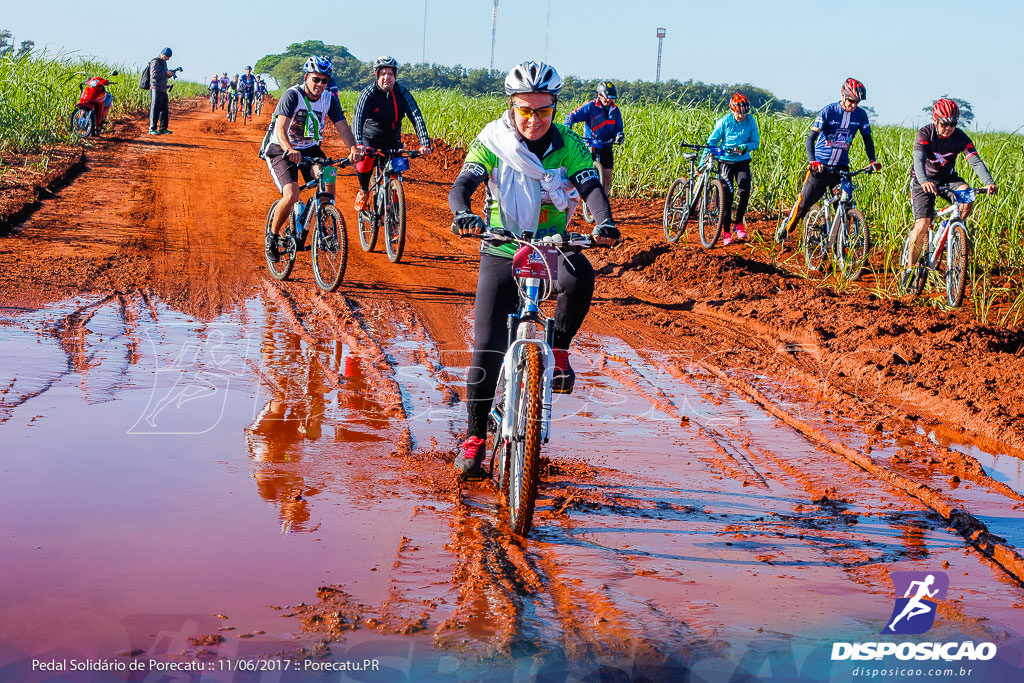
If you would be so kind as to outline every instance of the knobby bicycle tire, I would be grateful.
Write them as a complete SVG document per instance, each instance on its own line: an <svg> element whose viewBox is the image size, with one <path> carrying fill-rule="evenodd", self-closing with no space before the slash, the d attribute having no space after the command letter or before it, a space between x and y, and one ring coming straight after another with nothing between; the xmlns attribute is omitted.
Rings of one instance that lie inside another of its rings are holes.
<svg viewBox="0 0 1024 683"><path fill-rule="evenodd" d="M946 251L947 260L946 283L947 304L955 308L961 305L965 294L968 264L968 241L966 229L963 223L957 222L951 226Z"/></svg>
<svg viewBox="0 0 1024 683"><path fill-rule="evenodd" d="M857 209L848 209L846 215L843 232L839 237L838 249L842 250L841 259L843 270L843 275L847 282L857 281L866 268L871 247L870 232L864 215Z"/></svg>
<svg viewBox="0 0 1024 683"><path fill-rule="evenodd" d="M281 254L281 261L275 263L266 257L267 268L273 278L277 280L284 280L288 278L294 267L296 255L296 245L294 237L294 216L290 215L284 227L286 236L290 238L288 242L289 246L285 254ZM265 251L268 240L275 239L271 231L275 210L281 199L273 201L267 216L265 230Z"/></svg>
<svg viewBox="0 0 1024 683"><path fill-rule="evenodd" d="M376 192L382 191L379 174L379 169L375 167L367 195L365 210L357 212L357 225L361 247L364 252L372 252L376 245L380 223L380 218L376 212Z"/></svg>
<svg viewBox="0 0 1024 683"><path fill-rule="evenodd" d="M900 293L906 295L919 296L923 291L927 277L927 271L917 263L909 265L909 258L912 230L906 236L901 253L897 283ZM927 234L925 238L927 249Z"/></svg>
<svg viewBox="0 0 1024 683"><path fill-rule="evenodd" d="M328 204L321 206L317 224L314 228L311 260L314 276L318 287L325 292L332 292L336 290L344 276L347 265L348 251L347 235L343 218L335 206Z"/></svg>
<svg viewBox="0 0 1024 683"><path fill-rule="evenodd" d="M217 99L216 95L212 95L210 96L211 108L211 112L215 112L217 107Z"/></svg>
<svg viewBox="0 0 1024 683"><path fill-rule="evenodd" d="M663 211L663 229L667 243L672 244L676 243L684 233L686 229L686 225L689 220L692 202L692 181L684 176L673 181L669 188Z"/></svg>
<svg viewBox="0 0 1024 683"><path fill-rule="evenodd" d="M721 235L724 225L723 205L724 191L723 183L718 179L712 179L706 186L704 190L704 197L699 208L698 227L700 243L706 250L714 247Z"/></svg>
<svg viewBox="0 0 1024 683"><path fill-rule="evenodd" d="M538 486L541 439L543 370L539 345L530 343L524 346L518 370L519 389L514 409L508 487L509 522L513 532L520 535L527 534L531 530Z"/></svg>
<svg viewBox="0 0 1024 683"><path fill-rule="evenodd" d="M400 261L404 252L406 236L406 209L403 183L397 178L392 178L387 181L386 188L386 194L387 200L385 204L384 227L385 249L390 262L395 263Z"/></svg>
<svg viewBox="0 0 1024 683"><path fill-rule="evenodd" d="M828 233L829 227L824 221L825 214L820 206L816 206L809 211L804 223L800 238L800 247L805 259L805 264L808 270L814 272L820 272L827 258L828 250Z"/></svg>

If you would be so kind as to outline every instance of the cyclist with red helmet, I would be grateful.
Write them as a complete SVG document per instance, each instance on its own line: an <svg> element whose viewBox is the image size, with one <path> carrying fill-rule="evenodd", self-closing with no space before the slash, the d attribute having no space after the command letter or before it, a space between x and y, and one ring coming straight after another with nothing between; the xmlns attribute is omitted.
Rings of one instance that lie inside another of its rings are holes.
<svg viewBox="0 0 1024 683"><path fill-rule="evenodd" d="M746 96L737 92L732 97L730 103L730 113L719 119L706 142L710 146L725 147L726 153L719 157L719 175L725 182L725 195L722 200L725 219L725 228L723 234L723 245L729 245L735 240L747 239L744 218L749 198L751 183L751 152L759 148L759 130L755 120L749 113L750 103ZM734 194L737 200L735 223L731 221ZM709 154L705 151L702 163Z"/></svg>
<svg viewBox="0 0 1024 683"><path fill-rule="evenodd" d="M957 156L963 153L989 193L994 194L999 190L989 171L968 135L957 127L960 111L957 102L947 98L936 100L932 110L933 122L919 129L913 152L911 192L914 221L909 264L915 264L920 255L925 237L935 216L935 197L940 195L951 203L957 201L950 191L966 189L970 186L956 172L955 164ZM965 204L960 206L960 216L965 219L970 214L973 204Z"/></svg>
<svg viewBox="0 0 1024 683"><path fill-rule="evenodd" d="M849 169L849 150L857 133L861 134L867 156L873 171L881 170L881 165L876 159L870 124L864 110L859 108L859 103L866 98L866 88L861 82L853 78L848 78L842 87L840 100L827 106L820 111L806 139L806 148L809 167L799 198L787 221L780 226L775 237L777 242L782 243L791 234L810 209L825 193L828 189L836 186L840 180L839 171Z"/></svg>
<svg viewBox="0 0 1024 683"><path fill-rule="evenodd" d="M603 184L606 194L610 196L613 174L613 152L612 143L619 144L624 143L623 122L621 112L616 105L617 89L611 81L605 81L598 84L596 99L586 103L568 114L563 124L570 128L581 121L584 125L584 135L591 150L591 155L596 165L603 169Z"/></svg>
<svg viewBox="0 0 1024 683"><path fill-rule="evenodd" d="M354 108L353 121L353 133L358 145L380 149L397 149L402 147L401 136L403 118L408 117L413 123L420 145L420 154L427 157L432 150L426 124L416 101L409 90L397 82L398 61L390 56L384 55L377 58L374 63L375 81L361 91ZM366 210L367 194L375 160L375 155L367 155L356 165L357 177L360 187L355 200L355 211Z"/></svg>

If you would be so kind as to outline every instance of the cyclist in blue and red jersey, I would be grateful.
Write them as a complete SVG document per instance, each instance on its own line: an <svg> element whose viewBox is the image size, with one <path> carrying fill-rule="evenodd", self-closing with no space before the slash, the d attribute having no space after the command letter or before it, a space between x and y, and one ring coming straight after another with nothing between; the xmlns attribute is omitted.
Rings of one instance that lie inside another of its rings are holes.
<svg viewBox="0 0 1024 683"><path fill-rule="evenodd" d="M806 139L806 145L809 168L797 203L786 222L779 228L775 236L777 242L782 243L791 234L810 209L825 193L828 189L836 186L840 180L839 171L849 170L849 150L858 131L862 136L867 157L874 171L881 170L881 165L876 159L870 124L866 113L859 107L859 103L866 98L866 87L854 78L847 78L841 90L841 100L827 106L820 111Z"/></svg>
<svg viewBox="0 0 1024 683"><path fill-rule="evenodd" d="M726 152L718 158L720 177L726 181L723 202L725 221L723 244L727 246L735 240L747 239L744 218L749 198L751 183L751 152L759 148L759 130L755 120L749 113L750 103L746 96L737 92L731 97L730 112L718 121L706 142L710 146L724 147ZM735 223L731 223L732 205L734 194L737 200ZM705 150L701 162L709 153Z"/></svg>
<svg viewBox="0 0 1024 683"><path fill-rule="evenodd" d="M571 128L575 123L584 122L584 135L591 150L591 155L597 167L603 172L603 184L606 194L610 196L613 174L613 152L612 143L619 144L624 143L623 120L620 111L616 104L617 90L612 82L606 81L597 85L597 99L586 103L566 116L564 125Z"/></svg>
<svg viewBox="0 0 1024 683"><path fill-rule="evenodd" d="M968 135L957 127L960 112L959 105L951 99L943 98L936 101L932 110L933 123L924 126L918 132L913 151L913 162L911 170L911 199L915 222L911 232L912 242L908 265L916 263L922 251L924 240L935 216L935 199L938 194L951 203L957 200L951 190L963 190L969 187L965 180L957 174L955 165L957 156L962 153L985 186L988 193L994 194L999 190L992 176ZM964 220L971 213L973 202L960 206L960 215Z"/></svg>
<svg viewBox="0 0 1024 683"><path fill-rule="evenodd" d="M239 90L242 97L252 102L255 95L257 78L252 73L252 67L248 65L245 69L245 73L239 79Z"/></svg>

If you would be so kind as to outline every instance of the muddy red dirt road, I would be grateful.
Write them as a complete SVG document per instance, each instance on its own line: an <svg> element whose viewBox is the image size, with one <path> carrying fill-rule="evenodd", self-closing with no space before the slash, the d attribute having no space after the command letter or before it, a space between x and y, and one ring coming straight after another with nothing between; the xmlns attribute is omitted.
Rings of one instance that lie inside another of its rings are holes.
<svg viewBox="0 0 1024 683"><path fill-rule="evenodd" d="M173 136L150 137L138 126L88 152L85 172L0 241L0 441L3 445L0 497L4 580L0 585L0 671L30 678L32 661L102 661L112 666L94 679L146 679L163 666L192 666L186 677L220 680L295 680L317 673L332 680L436 680L497 678L701 680L852 680L857 661L831 659L833 644L890 640L995 643L999 653L986 662L915 662L914 669L973 667L969 680L1011 680L1020 673L1024 523L1020 332L984 328L955 313L918 310L863 294L837 295L776 270L742 248L708 253L663 245L655 208L638 201L614 207L628 240L614 251L592 255L600 274L595 306L572 352L578 390L557 398L534 531L525 540L510 535L493 486L459 487L450 464L462 434L476 261L475 246L450 235L446 195L461 160L453 149L414 163L406 179L410 239L402 264L359 250L352 207L354 176L341 174L338 205L348 225L351 260L338 293L318 294L305 252L287 283L270 280L262 259L263 218L276 193L256 152L266 119L246 128L196 107L173 116ZM898 572L940 575L949 583L926 636L879 636L892 617ZM328 667L375 659L380 670L338 672Z"/></svg>

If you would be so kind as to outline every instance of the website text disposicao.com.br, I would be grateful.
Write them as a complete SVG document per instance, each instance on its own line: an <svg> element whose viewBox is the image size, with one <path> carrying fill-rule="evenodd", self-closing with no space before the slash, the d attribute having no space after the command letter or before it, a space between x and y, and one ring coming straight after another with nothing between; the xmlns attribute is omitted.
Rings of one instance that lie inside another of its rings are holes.
<svg viewBox="0 0 1024 683"><path fill-rule="evenodd" d="M876 678L901 680L912 677L917 678L942 678L947 679L959 677L969 678L978 670L974 667L925 667L921 668L897 666L885 668L861 666L853 669L851 673L853 677L858 678L872 679Z"/></svg>

